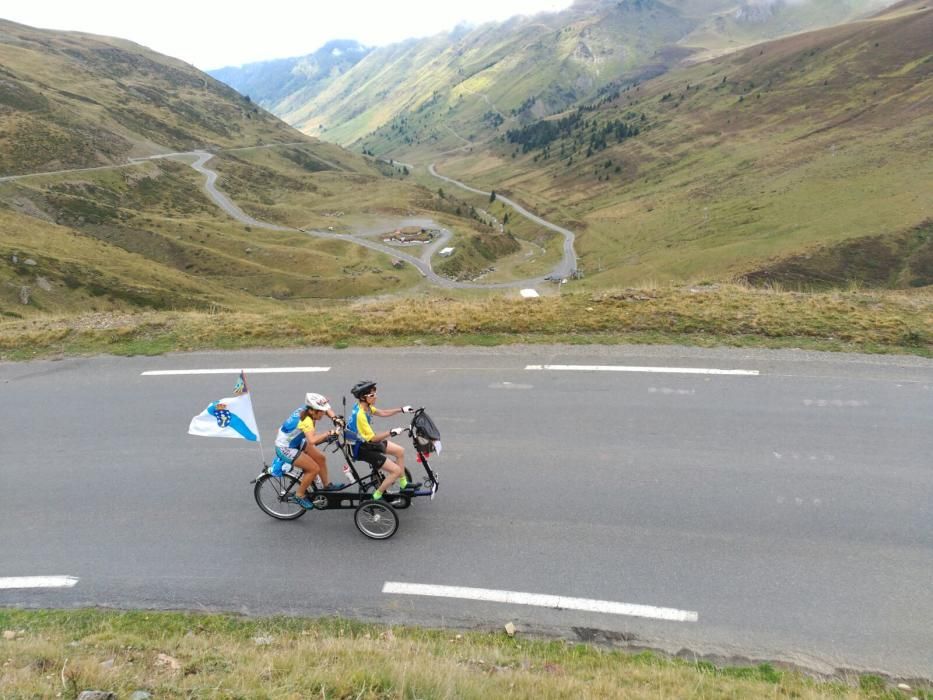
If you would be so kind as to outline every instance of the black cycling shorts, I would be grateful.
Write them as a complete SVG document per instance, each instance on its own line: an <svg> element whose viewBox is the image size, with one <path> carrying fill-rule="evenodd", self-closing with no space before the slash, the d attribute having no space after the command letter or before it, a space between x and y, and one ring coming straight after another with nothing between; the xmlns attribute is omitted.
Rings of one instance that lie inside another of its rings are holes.
<svg viewBox="0 0 933 700"><path fill-rule="evenodd" d="M384 463L387 459L386 454L387 441L377 442L378 443L365 442L360 445L357 456L357 459L368 463L377 469L381 468Z"/></svg>

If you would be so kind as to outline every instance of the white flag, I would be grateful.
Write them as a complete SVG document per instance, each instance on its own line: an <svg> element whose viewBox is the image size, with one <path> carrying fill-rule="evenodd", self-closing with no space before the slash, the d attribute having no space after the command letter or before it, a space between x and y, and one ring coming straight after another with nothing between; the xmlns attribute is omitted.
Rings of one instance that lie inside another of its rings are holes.
<svg viewBox="0 0 933 700"><path fill-rule="evenodd" d="M250 441L260 441L259 433L254 414L249 393L244 394L231 398L226 398L213 402L200 414L194 417L190 423L188 433L193 435L209 437L241 438Z"/></svg>

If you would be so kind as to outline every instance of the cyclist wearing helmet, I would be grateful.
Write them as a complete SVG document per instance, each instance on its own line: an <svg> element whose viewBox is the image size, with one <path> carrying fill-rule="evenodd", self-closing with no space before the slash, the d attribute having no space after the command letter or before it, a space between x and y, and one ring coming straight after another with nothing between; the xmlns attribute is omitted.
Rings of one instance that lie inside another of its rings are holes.
<svg viewBox="0 0 933 700"><path fill-rule="evenodd" d="M335 424L339 421L326 398L318 393L307 393L305 399L305 405L296 409L285 421L279 429L275 442L276 457L272 468L287 469L289 465L296 467L304 472L293 498L299 505L308 510L313 509L313 504L306 496L306 491L316 477L320 476L326 490L343 488L343 483L331 483L328 476L325 454L314 447L339 432L336 429L320 433L315 433L315 421L319 420L326 414Z"/></svg>
<svg viewBox="0 0 933 700"><path fill-rule="evenodd" d="M373 495L374 500L381 499L386 490L398 479L402 490L415 490L420 484L408 482L405 476L404 457L404 448L387 439L401 433L405 428L394 428L385 432L375 433L370 422L371 416L389 417L402 413L412 413L414 409L410 406L387 409L379 409L375 407L376 393L376 382L369 380L359 381L351 390L351 394L358 400L351 413L346 428L356 435L356 439L353 446L353 456L357 459L365 461L377 469L382 469L388 474ZM387 454L395 459L388 459Z"/></svg>

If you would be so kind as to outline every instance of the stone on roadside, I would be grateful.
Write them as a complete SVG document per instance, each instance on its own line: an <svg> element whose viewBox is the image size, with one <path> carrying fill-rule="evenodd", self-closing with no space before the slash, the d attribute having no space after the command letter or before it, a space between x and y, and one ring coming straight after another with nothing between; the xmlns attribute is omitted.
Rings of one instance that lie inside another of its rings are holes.
<svg viewBox="0 0 933 700"><path fill-rule="evenodd" d="M13 630L3 630L3 639L8 641L16 639L16 632Z"/></svg>
<svg viewBox="0 0 933 700"><path fill-rule="evenodd" d="M151 700L152 696L149 692L138 690L133 692L129 699L130 700Z"/></svg>
<svg viewBox="0 0 933 700"><path fill-rule="evenodd" d="M901 690L907 691L911 690L911 687L907 684L903 683L898 683L897 688Z"/></svg>
<svg viewBox="0 0 933 700"><path fill-rule="evenodd" d="M511 621L506 624L504 628L507 634L511 637L515 635L516 629L515 625Z"/></svg>
<svg viewBox="0 0 933 700"><path fill-rule="evenodd" d="M78 695L77 700L117 700L115 693L109 691L89 690L85 690Z"/></svg>

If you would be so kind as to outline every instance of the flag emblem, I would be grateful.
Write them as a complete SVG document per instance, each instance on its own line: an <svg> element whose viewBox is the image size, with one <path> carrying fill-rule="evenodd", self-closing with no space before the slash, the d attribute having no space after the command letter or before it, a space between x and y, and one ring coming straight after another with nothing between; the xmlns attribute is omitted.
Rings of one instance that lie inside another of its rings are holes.
<svg viewBox="0 0 933 700"><path fill-rule="evenodd" d="M215 403L213 413L219 427L224 428L230 425L231 419L231 414L225 403Z"/></svg>

